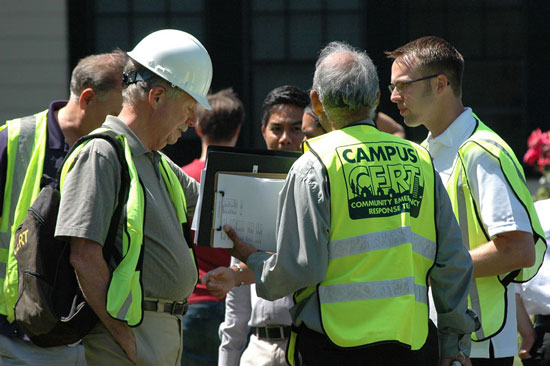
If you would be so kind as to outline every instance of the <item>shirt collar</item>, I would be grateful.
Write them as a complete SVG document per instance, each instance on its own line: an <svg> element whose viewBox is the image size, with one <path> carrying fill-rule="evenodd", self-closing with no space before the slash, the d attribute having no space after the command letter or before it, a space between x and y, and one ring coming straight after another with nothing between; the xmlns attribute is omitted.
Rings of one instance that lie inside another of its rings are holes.
<svg viewBox="0 0 550 366"><path fill-rule="evenodd" d="M146 148L141 141L129 127L121 120L114 116L108 115L105 121L102 126L110 129L120 134L125 135L129 145L132 155L137 156L149 152L149 149Z"/></svg>
<svg viewBox="0 0 550 366"><path fill-rule="evenodd" d="M47 126L48 130L47 143L49 149L64 150L68 151L69 145L65 142L65 138L61 129L57 118L55 112L64 107L69 101L63 100L58 100L52 102L49 106L47 117Z"/></svg>
<svg viewBox="0 0 550 366"><path fill-rule="evenodd" d="M474 130L476 125L476 121L473 115L471 108L467 107L449 127L440 135L436 137L432 136L430 131L427 138L428 145L436 144L448 147L459 147L471 135Z"/></svg>
<svg viewBox="0 0 550 366"><path fill-rule="evenodd" d="M376 126L375 122L371 119L370 118L366 118L352 123L347 126L346 127L358 125L370 125L374 127L376 127Z"/></svg>

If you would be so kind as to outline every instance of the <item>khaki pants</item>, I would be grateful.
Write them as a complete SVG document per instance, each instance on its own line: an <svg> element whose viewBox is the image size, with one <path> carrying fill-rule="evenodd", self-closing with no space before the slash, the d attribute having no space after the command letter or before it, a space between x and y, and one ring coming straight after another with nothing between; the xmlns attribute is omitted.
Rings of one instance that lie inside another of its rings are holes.
<svg viewBox="0 0 550 366"><path fill-rule="evenodd" d="M181 318L165 313L145 311L143 321L139 326L132 329L136 338L137 360L137 366L179 366L181 361L182 343ZM83 339L87 366L119 366L133 365L123 350L101 322Z"/></svg>
<svg viewBox="0 0 550 366"><path fill-rule="evenodd" d="M7 337L0 334L0 366L22 365L45 366L85 366L84 349L82 344L74 346L64 346L43 348L35 345L28 341L17 338Z"/></svg>
<svg viewBox="0 0 550 366"><path fill-rule="evenodd" d="M251 335L249 343L242 355L240 361L240 366L287 366L286 357L286 351L288 339L273 341L258 339L256 335Z"/></svg>

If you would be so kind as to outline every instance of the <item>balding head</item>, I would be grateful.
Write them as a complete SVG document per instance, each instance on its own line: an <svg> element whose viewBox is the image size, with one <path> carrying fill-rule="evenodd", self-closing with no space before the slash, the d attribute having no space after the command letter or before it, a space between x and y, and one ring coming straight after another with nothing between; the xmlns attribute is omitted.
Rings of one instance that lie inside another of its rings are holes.
<svg viewBox="0 0 550 366"><path fill-rule="evenodd" d="M352 122L348 120L350 115L362 114L371 119L378 104L379 93L378 78L375 66L367 54L344 43L338 42L330 42L321 52L318 60L317 60L312 89L316 91L327 115L335 125Z"/></svg>
<svg viewBox="0 0 550 366"><path fill-rule="evenodd" d="M110 53L106 53L93 55L81 59L77 65L73 70L71 78L70 89L71 99L75 101L79 98L82 92L87 88L93 89L95 93L100 100L105 100L108 93L114 90L120 93L121 89L121 84L122 72L127 60L126 53L117 49Z"/></svg>

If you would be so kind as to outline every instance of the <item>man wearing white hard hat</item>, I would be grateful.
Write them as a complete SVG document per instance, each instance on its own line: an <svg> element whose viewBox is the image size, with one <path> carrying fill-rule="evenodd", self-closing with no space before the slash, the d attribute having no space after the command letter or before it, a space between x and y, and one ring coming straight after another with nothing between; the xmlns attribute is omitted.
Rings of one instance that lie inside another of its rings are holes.
<svg viewBox="0 0 550 366"><path fill-rule="evenodd" d="M206 98L212 76L211 59L202 44L190 34L176 30L160 30L147 36L128 54L129 60L123 73L123 107L118 117L108 115L100 131L117 137L124 150L124 157L118 158L116 148L104 139L93 139L71 155L63 166L61 199L56 236L71 238L71 260L84 295L100 319L99 323L84 339L87 365L179 365L181 354L181 317L187 306L186 302L197 281L198 274L189 236L187 218L193 214L198 194L198 184L182 172L180 168L158 150L177 141L181 134L196 123L195 111L197 104L210 108ZM119 220L114 242L115 254L104 259L104 247L111 223ZM126 194L120 195L121 182L128 182ZM119 215L113 214L120 200L122 204ZM121 173L127 164L127 180Z"/></svg>

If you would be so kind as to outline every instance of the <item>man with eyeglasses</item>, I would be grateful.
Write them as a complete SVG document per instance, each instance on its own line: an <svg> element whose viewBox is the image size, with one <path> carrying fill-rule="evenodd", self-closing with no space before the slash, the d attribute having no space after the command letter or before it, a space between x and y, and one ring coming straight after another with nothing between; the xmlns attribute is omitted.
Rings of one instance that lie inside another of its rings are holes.
<svg viewBox="0 0 550 366"><path fill-rule="evenodd" d="M461 229L464 243L474 262L474 277L469 296L469 305L478 313L482 327L472 334L471 360L473 365L513 365L513 357L517 352L517 339L514 288L508 285L512 282L523 282L533 277L540 265L546 247L543 233L530 194L526 187L523 171L510 147L475 115L470 108L464 108L461 99L461 86L464 63L462 55L445 40L431 36L415 40L386 54L393 60L390 89L392 102L396 103L406 125L413 127L423 124L430 132L423 144L431 154L434 164L449 194L453 208Z"/></svg>

